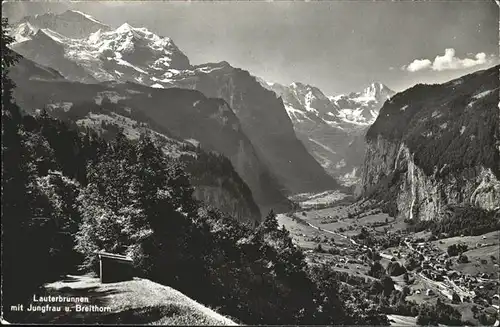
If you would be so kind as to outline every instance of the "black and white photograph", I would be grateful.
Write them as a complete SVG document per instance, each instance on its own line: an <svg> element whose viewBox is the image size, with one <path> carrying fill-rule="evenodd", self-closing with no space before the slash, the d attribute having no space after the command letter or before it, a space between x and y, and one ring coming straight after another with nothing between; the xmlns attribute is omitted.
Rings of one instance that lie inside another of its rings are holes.
<svg viewBox="0 0 500 327"><path fill-rule="evenodd" d="M41 1L3 0L2 5L1 54L2 73L1 288L1 324L61 325L268 326L500 326L500 43L499 2L494 0L386 0L114 1Z"/></svg>

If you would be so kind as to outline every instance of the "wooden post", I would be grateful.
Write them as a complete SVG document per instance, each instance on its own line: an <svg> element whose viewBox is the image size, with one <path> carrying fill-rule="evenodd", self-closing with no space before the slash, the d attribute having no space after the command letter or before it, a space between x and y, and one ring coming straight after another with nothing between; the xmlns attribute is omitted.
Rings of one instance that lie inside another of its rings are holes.
<svg viewBox="0 0 500 327"><path fill-rule="evenodd" d="M99 270L100 268L99 274L101 284L103 281L103 266L102 257L100 253L99 255L99 263L100 267Z"/></svg>

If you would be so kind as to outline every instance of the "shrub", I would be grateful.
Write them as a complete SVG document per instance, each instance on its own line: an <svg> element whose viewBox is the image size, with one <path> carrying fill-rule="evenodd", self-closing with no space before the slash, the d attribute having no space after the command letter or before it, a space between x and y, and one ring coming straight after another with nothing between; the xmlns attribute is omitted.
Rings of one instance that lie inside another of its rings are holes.
<svg viewBox="0 0 500 327"><path fill-rule="evenodd" d="M447 252L449 256L456 256L462 253L467 251L468 247L467 245L463 244L452 244L447 248Z"/></svg>
<svg viewBox="0 0 500 327"><path fill-rule="evenodd" d="M402 274L406 273L406 269L397 262L390 262L387 268L387 272L392 276L399 276ZM408 274L404 275L407 276L407 275Z"/></svg>
<svg viewBox="0 0 500 327"><path fill-rule="evenodd" d="M457 261L460 263L468 263L469 261L468 257L464 254L461 254L458 259Z"/></svg>

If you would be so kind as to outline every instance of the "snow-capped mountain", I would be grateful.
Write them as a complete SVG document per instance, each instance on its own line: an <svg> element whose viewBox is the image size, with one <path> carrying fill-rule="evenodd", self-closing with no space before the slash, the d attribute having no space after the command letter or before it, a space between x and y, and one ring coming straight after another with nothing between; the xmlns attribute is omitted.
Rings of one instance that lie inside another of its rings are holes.
<svg viewBox="0 0 500 327"><path fill-rule="evenodd" d="M90 34L99 30L106 31L111 29L109 26L82 12L74 10L68 10L60 14L50 13L32 16L27 16L21 19L16 25L28 24L32 27L38 29L50 29L56 32L71 38L82 38L86 37Z"/></svg>
<svg viewBox="0 0 500 327"><path fill-rule="evenodd" d="M376 120L379 111L385 101L396 93L381 83L373 83L360 92L351 93L347 95L341 95L329 97L330 101L339 108L339 117L342 121L360 125L371 125Z"/></svg>
<svg viewBox="0 0 500 327"><path fill-rule="evenodd" d="M84 67L73 61L67 55L66 44L61 41L67 39L61 35L49 29L40 29L34 26L30 23L23 23L12 30L16 43L12 44L12 49L26 58L31 60L37 63L57 70L66 78L70 80L88 83L92 83L98 81Z"/></svg>
<svg viewBox="0 0 500 327"><path fill-rule="evenodd" d="M341 180L346 184L351 184L359 181L359 173L364 153L365 144L362 137L367 127L374 122L383 103L396 93L381 83L373 83L360 92L353 92L347 95L327 96L318 88L310 85L296 82L286 86L276 83L269 83L259 78L261 85L273 91L282 98L288 115L293 123L295 132L309 151L328 173Z"/></svg>
<svg viewBox="0 0 500 327"><path fill-rule="evenodd" d="M299 122L305 119L311 119L311 113L324 121L328 124L337 127L345 129L371 125L377 117L380 109L385 101L396 93L381 83L373 83L360 92L353 92L347 95L327 96L318 88L310 85L294 82L288 86L284 86L277 83L269 83L260 79L261 84L281 96L286 106L288 114L292 120Z"/></svg>
<svg viewBox="0 0 500 327"><path fill-rule="evenodd" d="M126 23L115 29L95 29L82 38L71 37L62 33L56 23L35 26L29 18L11 31L18 32L18 41L12 48L29 59L59 71L67 80L88 83L108 82L132 82L159 89L166 89L174 87L197 90L210 98L221 98L229 104L228 110L233 111L241 125L242 131L248 138L258 151L259 159L268 166L271 175L275 176L281 192L287 194L322 191L338 187L337 183L322 169L320 165L307 151L297 137L281 100L277 98L275 93L264 88L247 71L233 67L226 62L214 63L192 66L188 59L170 38L158 35L145 28L134 27ZM244 177L247 170L255 170L246 162L235 156L232 160L237 171ZM80 18L91 23L95 20L83 14ZM248 185L261 185L262 180ZM252 189L256 194L262 192Z"/></svg>
<svg viewBox="0 0 500 327"><path fill-rule="evenodd" d="M16 26L11 32L11 36L13 36L15 40L13 44L19 43L30 40L34 37L37 32L40 29L35 27L27 21Z"/></svg>
<svg viewBox="0 0 500 327"><path fill-rule="evenodd" d="M70 38L50 28L40 28L29 22L23 22L13 29L12 34L16 41L12 48L24 56L37 62L42 61L61 72L67 79L81 81L92 79L99 81L133 81L152 86L163 87L162 83L170 82L169 77L191 67L188 59L177 47L170 38L160 37L144 28L135 28L126 23L113 30L109 28L99 29L83 38ZM63 64L68 60L80 67L86 74L76 74L73 68ZM40 51L40 47L50 49L47 54ZM57 49L57 54L53 53L52 49ZM58 60L51 60L56 56ZM84 17L89 20L93 18ZM81 75L86 75L84 79Z"/></svg>

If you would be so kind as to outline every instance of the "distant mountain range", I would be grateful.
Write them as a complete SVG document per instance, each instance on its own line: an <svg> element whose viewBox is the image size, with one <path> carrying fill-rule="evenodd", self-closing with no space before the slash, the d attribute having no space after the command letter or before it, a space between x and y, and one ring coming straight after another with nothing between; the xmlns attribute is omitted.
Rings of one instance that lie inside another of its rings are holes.
<svg viewBox="0 0 500 327"><path fill-rule="evenodd" d="M297 82L287 86L276 83L270 83L260 79L260 83L265 87L273 91L282 98L287 112L293 124L295 132L305 145L308 150L330 175L334 176L346 185L356 184L360 179L360 170L363 160L365 145L363 138L365 131L376 119L379 111L385 101L396 93L381 83L373 83L361 92L354 92L346 95L326 96L319 88Z"/></svg>
<svg viewBox="0 0 500 327"><path fill-rule="evenodd" d="M47 14L24 18L15 25L11 32L16 41L11 48L37 64L54 69L64 78L64 82L34 80L28 73L18 83L20 90L15 92L19 102L32 109L71 103L70 109L81 103L95 103L104 98L110 99L125 110L141 112L157 125L182 138L195 140L203 147L223 154L230 159L235 169L251 189L253 197L263 213L273 207L279 211L289 209L291 204L285 197L297 193L321 191L338 188L338 184L308 152L296 134L283 103L275 94L264 87L246 71L231 66L225 62L193 66L170 38L158 36L144 28L135 28L126 23L114 29L81 12L67 11L61 14ZM194 90L202 92L176 90L175 88ZM35 89L28 90L24 86Z"/></svg>
<svg viewBox="0 0 500 327"><path fill-rule="evenodd" d="M266 87L272 90L282 97L289 115L293 122L300 122L306 119L310 119L311 114L319 118L329 125L343 129L354 129L358 126L367 126L372 124L378 116L378 112L385 101L396 93L381 83L373 83L362 91L334 96L326 96L319 88L309 85L296 82L286 86L276 83L268 83L261 79L261 83Z"/></svg>

